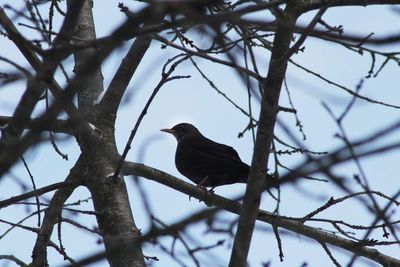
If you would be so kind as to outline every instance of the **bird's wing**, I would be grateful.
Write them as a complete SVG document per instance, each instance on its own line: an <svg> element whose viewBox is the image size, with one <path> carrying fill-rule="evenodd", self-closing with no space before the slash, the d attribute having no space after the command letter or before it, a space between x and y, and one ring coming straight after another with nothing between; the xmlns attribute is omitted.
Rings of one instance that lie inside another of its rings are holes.
<svg viewBox="0 0 400 267"><path fill-rule="evenodd" d="M203 137L199 142L190 142L190 144L194 150L198 151L199 153L210 154L214 157L227 158L237 161L241 161L240 157L236 150L230 146L218 143L211 140Z"/></svg>
<svg viewBox="0 0 400 267"><path fill-rule="evenodd" d="M236 150L230 146L223 144L217 143L213 141L209 140L212 142L218 145L216 150L218 150L218 153L223 153L232 157L233 158L241 161L240 157Z"/></svg>
<svg viewBox="0 0 400 267"><path fill-rule="evenodd" d="M217 186L225 184L230 184L238 182L244 182L247 178L249 167L247 164L242 162L237 152L232 147L215 142L202 136L201 138L197 137L185 138L178 142L178 147L176 153L175 161L177 169L184 175L197 184L201 183L203 179L207 177L208 181L202 183L205 186Z"/></svg>

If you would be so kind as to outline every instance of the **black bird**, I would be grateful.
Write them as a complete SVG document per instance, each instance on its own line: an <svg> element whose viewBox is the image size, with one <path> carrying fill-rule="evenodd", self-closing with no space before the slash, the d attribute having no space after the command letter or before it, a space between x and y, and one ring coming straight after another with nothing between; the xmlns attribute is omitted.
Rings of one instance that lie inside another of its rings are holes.
<svg viewBox="0 0 400 267"><path fill-rule="evenodd" d="M161 129L161 131L172 134L177 140L177 147L175 157L175 163L179 172L188 178L198 186L212 187L212 188L223 185L238 183L246 183L250 168L246 163L242 162L237 152L232 147L212 141L201 134L199 130L194 126L188 123L181 123L176 125L171 129ZM276 180L268 175L270 179Z"/></svg>

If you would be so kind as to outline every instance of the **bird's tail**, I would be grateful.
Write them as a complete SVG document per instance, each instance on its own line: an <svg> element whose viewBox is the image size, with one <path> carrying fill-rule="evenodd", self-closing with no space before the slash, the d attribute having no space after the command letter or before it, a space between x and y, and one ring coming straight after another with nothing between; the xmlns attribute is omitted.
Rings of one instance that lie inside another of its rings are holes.
<svg viewBox="0 0 400 267"><path fill-rule="evenodd" d="M273 188L279 189L280 185L279 183L279 179L267 173L266 176L266 188L270 188L275 187ZM246 183L247 183L248 175L244 176L243 176L244 178L239 182Z"/></svg>

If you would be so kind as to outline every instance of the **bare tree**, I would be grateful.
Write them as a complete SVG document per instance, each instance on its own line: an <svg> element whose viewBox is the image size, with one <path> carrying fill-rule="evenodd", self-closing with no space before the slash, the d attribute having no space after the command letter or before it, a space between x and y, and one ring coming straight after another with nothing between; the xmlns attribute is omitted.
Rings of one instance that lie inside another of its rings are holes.
<svg viewBox="0 0 400 267"><path fill-rule="evenodd" d="M21 266L48 266L48 248L54 248L69 265L83 266L106 258L110 266L146 266L158 261L157 257L147 255L146 246L152 244L175 261L178 266L211 266L203 257L228 242L231 256L223 259L226 266L246 266L249 261L250 245L259 225L269 225L276 244L280 261L284 261L285 241L292 233L309 238L321 246L318 253L325 253L333 266L345 266L332 251L332 247L341 248L352 257L346 266L356 266L362 257L382 266L400 266L400 260L393 254L384 252L383 247L398 247L398 211L392 209L399 205L400 190L396 188L393 195L374 189L360 161L372 155L382 156L398 149L400 142L389 137L399 133L400 122L396 121L358 139L350 137L344 122L359 102L397 112L400 106L367 96L362 91L364 80L377 77L390 62L400 63L399 52L387 52L386 46L400 44L400 31L387 35L379 34L347 33L342 26L334 26L323 18L328 10L346 6L376 6L389 5L397 13L400 0L347 0L301 1L295 0L249 1L147 1L136 5L119 3L123 23L105 37L97 38L93 14L93 4L102 5L101 1L26 1L21 5L11 2L0 7L2 42L8 42L23 55L24 60L9 58L7 50L1 49L1 85L6 88L24 88L23 93L12 107L12 116L1 116L0 163L1 183L11 180L17 181L26 192L0 201L1 223L10 228L1 235L0 242L13 229L34 233L36 240L31 249L31 263L12 254L1 254L0 259L12 261ZM189 75L177 72L184 66L198 73L205 81L246 118L248 123L239 136L249 135L254 142L250 172L244 196L231 200L191 184L153 167L127 160L128 151L141 151L140 146L133 144L148 110L161 89L176 80L191 79ZM295 89L287 84L287 66L296 67L308 75L347 94L346 104L339 114L323 98L323 107L337 125L337 137L342 145L328 152L307 149L303 125L297 114L303 109L294 105L290 96ZM371 55L372 61L368 72L353 90L295 61L295 56L304 52L306 41L310 38L337 46L357 54ZM131 79L143 63L148 50L163 51L164 48L174 54L162 64L162 74L146 103L140 103L142 109L137 115L123 152L117 149L116 123L117 115L123 105ZM76 161L63 181L37 188L25 154L49 144L62 159L69 158L57 145L66 136L73 137L80 150ZM150 197L143 189L143 177L202 201L202 209L172 224L164 222L149 206ZM284 216L279 212L281 191L305 180L315 183L327 182L342 196L320 200L317 208L299 217ZM67 224L96 236L104 246L103 252L83 257L93 250L83 251L79 259L70 256L63 244L64 232L61 226ZM210 66L222 66L235 72L236 78L246 90L246 108L222 91L197 62ZM340 205L351 210L356 202L368 212L369 221L361 224L319 215ZM111 82L104 86L102 67L113 52L121 52L126 41L134 40L116 70L106 75ZM200 222L210 233L220 233L225 239L212 243L196 242L202 237L188 234L187 229ZM124 178L131 176L145 207L143 211L132 211ZM70 205L82 205L85 199L72 204L66 201L81 187L88 189L93 210L75 208ZM20 206L31 207L26 218L20 221L9 218L6 208ZM344 177L335 171L342 163L355 163L355 174ZM276 207L273 213L260 209L261 194L270 196ZM67 214L93 215L97 221L95 229ZM280 190L270 189L264 178L267 171L280 180ZM12 173L17 165L27 172L30 179L27 184ZM150 221L150 228L144 232L135 222L141 215ZM297 165L286 163L286 156L295 154L301 159ZM296 120L292 126L276 115L287 113ZM233 219L221 220L220 213L234 213ZM185 250L185 257L174 251L177 245ZM306 25L300 16L313 13ZM283 94L288 96L288 102L280 103ZM73 74L68 70L73 55ZM270 253L265 259L276 257Z"/></svg>

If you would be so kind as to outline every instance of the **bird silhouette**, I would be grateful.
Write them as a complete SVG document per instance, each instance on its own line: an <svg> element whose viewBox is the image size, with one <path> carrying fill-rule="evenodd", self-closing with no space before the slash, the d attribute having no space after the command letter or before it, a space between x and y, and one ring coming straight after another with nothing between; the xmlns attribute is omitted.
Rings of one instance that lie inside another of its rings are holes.
<svg viewBox="0 0 400 267"><path fill-rule="evenodd" d="M229 146L215 142L207 138L194 126L188 123L180 123L169 129L161 129L161 131L171 134L177 139L177 147L175 157L175 165L179 172L186 177L199 186L210 187L214 188L218 186L239 183L246 183L248 176L250 167L246 163L242 162L236 150ZM268 175L269 182L276 186L276 179Z"/></svg>

